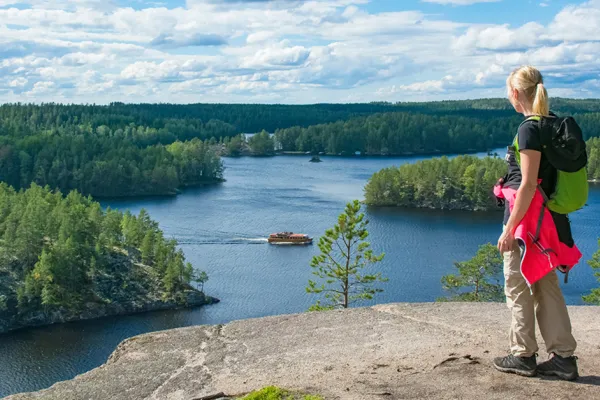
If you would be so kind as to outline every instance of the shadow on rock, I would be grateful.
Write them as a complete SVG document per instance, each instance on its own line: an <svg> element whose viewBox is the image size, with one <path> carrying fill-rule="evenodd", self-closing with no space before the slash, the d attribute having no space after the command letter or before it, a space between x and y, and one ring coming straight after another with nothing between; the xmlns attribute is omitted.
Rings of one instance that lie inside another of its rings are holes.
<svg viewBox="0 0 600 400"><path fill-rule="evenodd" d="M576 381L572 381L571 383L576 384L594 386L600 386L600 376L591 375L589 376L580 376ZM560 380L559 378L551 376L541 376L542 381L543 380L549 380L556 381Z"/></svg>

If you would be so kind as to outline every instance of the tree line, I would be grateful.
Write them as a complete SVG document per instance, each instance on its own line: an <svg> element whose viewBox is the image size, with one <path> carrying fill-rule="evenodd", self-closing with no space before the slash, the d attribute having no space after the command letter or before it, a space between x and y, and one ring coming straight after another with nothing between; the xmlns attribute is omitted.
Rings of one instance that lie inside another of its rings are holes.
<svg viewBox="0 0 600 400"><path fill-rule="evenodd" d="M468 117L461 115L436 115L420 113L395 112L379 114L326 124L310 126L306 128L298 127L276 130L275 139L281 150L332 154L339 155L352 155L357 152L368 155L398 155L432 153L461 153L488 150L510 142L511 137L516 130L520 121L519 117Z"/></svg>
<svg viewBox="0 0 600 400"><path fill-rule="evenodd" d="M65 196L58 192L33 184L29 189L17 192L5 184L0 184L0 312L25 314L30 311L43 310L47 312L66 310L80 310L92 304L103 304L134 299L140 296L149 296L161 301L185 302L184 293L190 289L189 282L195 279L205 281L206 275L195 274L191 264L185 262L184 254L175 241L166 239L155 221L143 210L138 216L109 209L103 211L99 203L74 191Z"/></svg>
<svg viewBox="0 0 600 400"><path fill-rule="evenodd" d="M482 99L476 100L417 103L398 103L384 112L305 127L299 126L278 129L275 133L276 142L282 151L319 152L338 155L350 155L358 152L369 155L397 155L431 153L463 153L469 151L483 151L506 145L513 137L523 117L516 114L509 103L503 99ZM560 115L573 115L581 126L587 138L600 136L600 100L578 100L557 98L552 100L552 108Z"/></svg>
<svg viewBox="0 0 600 400"><path fill-rule="evenodd" d="M42 105L22 104L7 104L0 106L0 120L19 120L26 119L30 125L51 127L63 124L81 124L95 127L103 125L113 128L124 128L130 125L143 126L173 134L180 140L187 140L196 137L203 140L229 136L241 133L256 133L264 129L272 133L279 128L284 128L298 125L305 126L348 119L356 116L391 111L397 107L389 103L295 105L240 104L135 104L113 103L109 105L68 105L50 103Z"/></svg>

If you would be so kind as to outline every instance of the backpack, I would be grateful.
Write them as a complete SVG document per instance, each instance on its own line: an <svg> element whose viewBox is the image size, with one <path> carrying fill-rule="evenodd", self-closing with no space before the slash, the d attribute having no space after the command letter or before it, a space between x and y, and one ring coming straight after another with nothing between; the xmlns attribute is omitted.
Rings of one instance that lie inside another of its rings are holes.
<svg viewBox="0 0 600 400"><path fill-rule="evenodd" d="M526 119L523 123L534 120L538 122L542 151L548 161L557 171L557 180L554 193L548 194L539 188L544 197L547 208L554 212L561 214L567 214L578 210L584 207L588 199L589 184L586 166L588 160L585 141L581 129L572 117L558 117L553 115L547 117L533 116ZM515 155L520 165L517 134L514 145L516 149Z"/></svg>

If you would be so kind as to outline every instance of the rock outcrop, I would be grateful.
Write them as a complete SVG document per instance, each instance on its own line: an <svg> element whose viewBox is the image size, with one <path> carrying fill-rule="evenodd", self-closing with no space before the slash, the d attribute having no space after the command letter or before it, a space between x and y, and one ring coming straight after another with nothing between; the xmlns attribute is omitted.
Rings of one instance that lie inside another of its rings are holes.
<svg viewBox="0 0 600 400"><path fill-rule="evenodd" d="M0 269L0 293L9 295L0 296L0 333L24 328L76 321L93 319L109 316L132 314L152 311L167 310L182 308L191 308L215 303L219 301L190 286L177 293L177 298L165 294L163 285L149 266L136 262L125 254L115 252L101 273L92 279L93 296L77 308L31 306L23 310L18 307L17 290L19 283L14 276L5 270Z"/></svg>
<svg viewBox="0 0 600 400"><path fill-rule="evenodd" d="M101 367L40 392L11 396L12 400L35 399L96 399L100 400L169 399L187 400L221 392L232 396L270 385L320 394L327 399L530 399L600 399L600 313L597 307L570 307L578 348L581 379L575 382L564 382L549 378L525 378L497 372L491 367L492 357L506 353L509 310L502 304L441 303L437 304L393 304L343 311L289 315L233 322L226 325L193 327L141 335L124 341ZM539 337L541 359L545 357L543 342Z"/></svg>

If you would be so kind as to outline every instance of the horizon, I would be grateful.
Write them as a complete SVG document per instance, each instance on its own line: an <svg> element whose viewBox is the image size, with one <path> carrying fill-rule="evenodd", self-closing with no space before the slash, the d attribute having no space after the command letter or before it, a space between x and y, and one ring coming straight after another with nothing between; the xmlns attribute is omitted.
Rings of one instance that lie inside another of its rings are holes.
<svg viewBox="0 0 600 400"><path fill-rule="evenodd" d="M505 78L518 65L533 64L543 72L550 97L587 99L600 97L600 65L597 55L600 49L600 0L577 1L561 0L405 0L401 2L385 0L0 0L0 103L39 103L106 104L117 102L132 104L347 104L382 102L420 102L501 98L505 96Z"/></svg>
<svg viewBox="0 0 600 400"><path fill-rule="evenodd" d="M509 105L508 99L501 97L483 97L481 98L449 99L445 99L418 101L376 101L354 102L328 102L306 103L287 103L249 102L191 102L187 103L181 102L130 102L119 100L111 100L105 103L96 103L58 102L54 101L40 102L0 102L0 107L5 106L14 105L27 106L31 105L38 106L50 105L69 106L111 106L116 104L131 105L162 105L181 106L204 105L251 105L280 106L308 106L331 105L353 105L376 104L385 104L393 106L408 104L422 104L431 103L454 102L493 101L504 101ZM552 100L565 100L578 102L591 101L600 101L600 96L598 97L581 98L559 97L550 97L549 101L552 109Z"/></svg>

